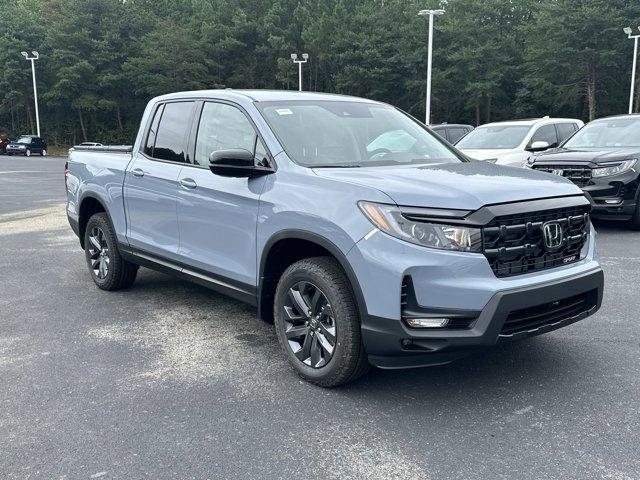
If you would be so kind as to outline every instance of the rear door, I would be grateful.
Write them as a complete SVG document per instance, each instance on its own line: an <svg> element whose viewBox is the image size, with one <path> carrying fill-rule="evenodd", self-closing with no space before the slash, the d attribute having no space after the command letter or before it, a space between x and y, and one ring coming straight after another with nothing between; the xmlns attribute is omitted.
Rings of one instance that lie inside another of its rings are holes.
<svg viewBox="0 0 640 480"><path fill-rule="evenodd" d="M124 194L127 216L127 235L131 246L136 250L175 260L178 252L179 235L176 208L176 199L179 173L188 160L187 146L195 105L195 101L173 101L158 105L151 121L141 151L136 152L127 169L124 185Z"/></svg>
<svg viewBox="0 0 640 480"><path fill-rule="evenodd" d="M195 129L194 162L182 170L179 180L177 212L180 234L180 263L191 266L194 271L205 272L209 277L221 279L237 288L244 289L256 286L256 229L260 194L266 181L265 175L252 178L235 178L219 176L209 170L209 157L212 152L225 149L244 149L254 153L257 162L269 162L269 156L255 127L246 113L234 104L212 101L206 101L201 104L198 124Z"/></svg>

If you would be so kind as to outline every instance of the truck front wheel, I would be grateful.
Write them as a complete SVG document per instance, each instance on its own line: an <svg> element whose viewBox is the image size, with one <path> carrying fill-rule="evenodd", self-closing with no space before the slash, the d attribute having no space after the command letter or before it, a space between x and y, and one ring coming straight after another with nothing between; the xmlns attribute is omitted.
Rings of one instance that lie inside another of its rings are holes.
<svg viewBox="0 0 640 480"><path fill-rule="evenodd" d="M310 382L323 387L334 387L354 380L364 374L370 368L362 342L359 315L351 285L336 260L330 257L314 257L301 260L288 267L283 274L277 286L274 305L275 326L280 344L284 350L289 362L300 376Z"/></svg>
<svg viewBox="0 0 640 480"><path fill-rule="evenodd" d="M116 237L108 217L106 213L102 212L93 215L89 220L86 227L84 241L87 264L94 283L102 290L115 290L128 288L134 283L139 266L124 260L118 251Z"/></svg>

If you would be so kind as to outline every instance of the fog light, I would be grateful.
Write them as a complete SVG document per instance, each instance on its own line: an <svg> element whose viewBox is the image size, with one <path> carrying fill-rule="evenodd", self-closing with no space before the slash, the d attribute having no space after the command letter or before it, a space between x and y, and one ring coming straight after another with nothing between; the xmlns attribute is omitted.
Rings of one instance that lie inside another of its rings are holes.
<svg viewBox="0 0 640 480"><path fill-rule="evenodd" d="M449 323L449 319L445 318L410 318L406 320L406 321L409 326L416 328L441 328L445 326Z"/></svg>
<svg viewBox="0 0 640 480"><path fill-rule="evenodd" d="M605 203L608 204L617 204L621 203L622 199L605 199Z"/></svg>

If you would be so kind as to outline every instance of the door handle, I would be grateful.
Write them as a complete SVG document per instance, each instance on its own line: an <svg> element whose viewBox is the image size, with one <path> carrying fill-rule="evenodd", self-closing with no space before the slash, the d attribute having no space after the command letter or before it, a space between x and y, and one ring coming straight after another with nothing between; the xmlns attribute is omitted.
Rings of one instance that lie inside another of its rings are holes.
<svg viewBox="0 0 640 480"><path fill-rule="evenodd" d="M189 189L193 189L197 187L197 185L195 181L193 179L189 178L182 178L184 179L180 179L180 184L184 187Z"/></svg>
<svg viewBox="0 0 640 480"><path fill-rule="evenodd" d="M139 177L143 177L145 173L142 169L138 168L134 168L136 169L132 169L131 172L134 176Z"/></svg>

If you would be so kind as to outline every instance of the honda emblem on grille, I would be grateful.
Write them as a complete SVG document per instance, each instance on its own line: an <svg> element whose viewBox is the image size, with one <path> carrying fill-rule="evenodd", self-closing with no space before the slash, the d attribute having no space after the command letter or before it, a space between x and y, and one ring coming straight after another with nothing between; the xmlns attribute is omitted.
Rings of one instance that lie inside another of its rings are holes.
<svg viewBox="0 0 640 480"><path fill-rule="evenodd" d="M546 222L542 227L544 242L545 246L548 251L554 251L560 248L563 244L564 237L562 227L560 223L556 221Z"/></svg>
<svg viewBox="0 0 640 480"><path fill-rule="evenodd" d="M564 171L562 170L564 169L552 169L550 173L554 175L563 176Z"/></svg>

